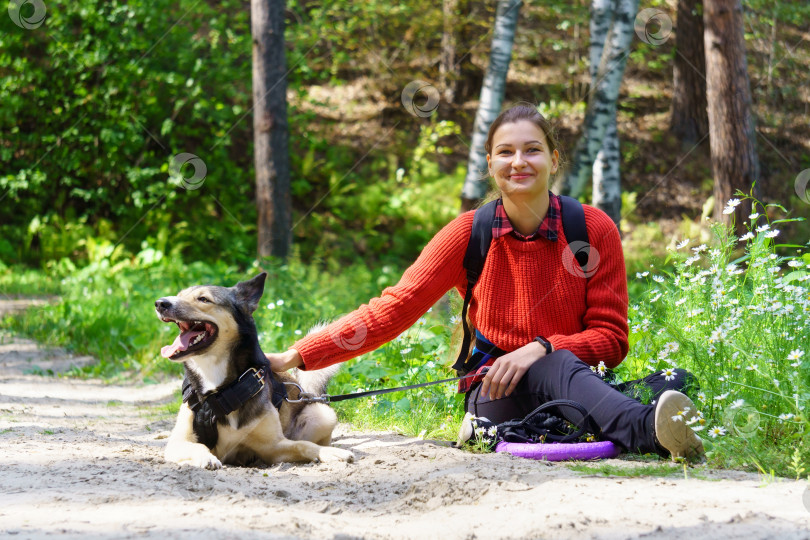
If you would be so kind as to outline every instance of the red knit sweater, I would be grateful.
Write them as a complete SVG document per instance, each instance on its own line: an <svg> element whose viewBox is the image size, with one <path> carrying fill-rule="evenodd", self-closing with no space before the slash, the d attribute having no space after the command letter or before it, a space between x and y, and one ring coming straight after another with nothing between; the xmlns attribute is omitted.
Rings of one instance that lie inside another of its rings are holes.
<svg viewBox="0 0 810 540"><path fill-rule="evenodd" d="M612 220L603 211L583 204L591 249L591 264L598 262L595 272L586 280L568 271L562 261L567 241L561 229L557 243L544 238L525 242L508 235L493 240L482 273L476 286L468 310L473 325L500 349L512 351L530 342L537 336L544 336L558 349L568 349L585 362L595 366L602 360L608 368L616 367L626 356L628 349L628 330L627 317L628 299L626 273L619 234ZM471 231L474 212L467 212L446 225L426 246L414 264L406 270L398 284L383 290L382 294L318 332L308 335L293 345L302 357L306 369L317 369L358 356L375 349L395 338L412 325L451 288L456 288L463 298L466 288L466 276L462 263ZM577 265L568 251L568 267Z"/></svg>

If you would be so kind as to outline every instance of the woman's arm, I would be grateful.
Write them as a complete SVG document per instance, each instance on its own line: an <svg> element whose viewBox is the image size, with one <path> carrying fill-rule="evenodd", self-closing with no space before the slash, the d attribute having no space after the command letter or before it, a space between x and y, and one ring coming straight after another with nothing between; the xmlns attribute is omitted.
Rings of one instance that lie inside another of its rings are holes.
<svg viewBox="0 0 810 540"><path fill-rule="evenodd" d="M465 283L465 275L462 263L472 224L473 212L468 212L455 219L436 234L424 249L414 264L406 270L398 284L385 289L378 298L374 299L317 332L306 336L294 344L288 353L268 355L273 369L298 366L307 369L317 369L353 358L376 349L399 335L413 324L450 289Z"/></svg>
<svg viewBox="0 0 810 540"><path fill-rule="evenodd" d="M620 236L614 223L603 211L585 205L585 214L591 248L591 261L598 265L586 283L586 309L583 319L584 331L569 335L558 334L547 337L555 349L568 349L584 362L595 366L602 360L608 368L616 367L625 357L629 349L627 316L628 306L627 278ZM598 261L592 257L598 257Z"/></svg>

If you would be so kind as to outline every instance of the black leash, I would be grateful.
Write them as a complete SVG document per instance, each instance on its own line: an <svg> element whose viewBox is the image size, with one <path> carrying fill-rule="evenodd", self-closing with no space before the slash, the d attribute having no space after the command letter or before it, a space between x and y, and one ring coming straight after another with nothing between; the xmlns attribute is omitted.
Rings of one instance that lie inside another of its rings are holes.
<svg viewBox="0 0 810 540"><path fill-rule="evenodd" d="M297 387L300 393L298 399L294 400L285 398L289 403L324 403L337 402L345 400L371 396L413 389L450 382L457 381L468 378L483 375L487 372L488 368L478 373L474 373L458 377L451 378L401 387L367 391L331 396L327 394L317 395L306 392L296 383L292 382L285 382L283 383Z"/></svg>

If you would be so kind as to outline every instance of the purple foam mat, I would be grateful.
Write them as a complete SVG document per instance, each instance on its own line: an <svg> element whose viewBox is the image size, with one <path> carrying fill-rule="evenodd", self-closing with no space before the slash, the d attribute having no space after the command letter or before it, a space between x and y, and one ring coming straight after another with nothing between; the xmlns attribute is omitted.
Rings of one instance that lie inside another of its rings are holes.
<svg viewBox="0 0 810 540"><path fill-rule="evenodd" d="M509 453L517 457L540 460L554 461L603 459L616 457L621 452L619 448L609 441L590 442L569 444L565 443L547 443L543 444L513 443L501 441L497 445L495 451Z"/></svg>

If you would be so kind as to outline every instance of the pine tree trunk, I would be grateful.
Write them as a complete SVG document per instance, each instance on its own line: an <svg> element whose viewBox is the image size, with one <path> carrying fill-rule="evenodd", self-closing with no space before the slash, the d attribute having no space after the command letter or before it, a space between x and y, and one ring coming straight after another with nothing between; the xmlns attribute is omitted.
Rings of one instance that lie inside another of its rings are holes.
<svg viewBox="0 0 810 540"><path fill-rule="evenodd" d="M686 145L691 145L703 139L708 133L708 118L706 96L706 59L704 51L704 30L701 0L679 0L677 10L676 47L673 74L673 92L670 131Z"/></svg>
<svg viewBox="0 0 810 540"><path fill-rule="evenodd" d="M253 68L252 72L254 113L253 119L256 186L256 200L258 217L257 250L259 257L274 256L284 259L289 254L291 240L291 207L286 90L286 62L284 45L284 22L285 0L251 0L251 28L253 43Z"/></svg>
<svg viewBox="0 0 810 540"><path fill-rule="evenodd" d="M638 5L638 0L593 0L591 14L591 49L590 53L592 86L581 137L575 148L570 170L554 187L557 192L575 197L580 196L588 182L599 152L604 150L603 157L618 156L618 139L607 142L605 138L609 126L616 123L616 106L627 58L635 34L634 22ZM610 204L604 198L600 203L611 209L617 204L612 194L619 193L618 205L620 210L620 189L619 163L607 165L600 164L600 182L614 185L596 187L593 192L611 196ZM612 217L617 223L620 217L617 212Z"/></svg>
<svg viewBox="0 0 810 540"><path fill-rule="evenodd" d="M755 142L755 132L751 109L751 97L743 33L743 14L740 0L704 0L705 44L707 76L707 96L711 154L714 179L714 218L718 221L727 221L729 217L721 213L725 204L739 190L747 194L760 174ZM738 232L742 232L742 217L737 219ZM747 208L740 210L747 215Z"/></svg>
<svg viewBox="0 0 810 540"><path fill-rule="evenodd" d="M473 134L468 163L468 171L462 191L462 212L472 208L485 197L488 190L486 155L484 147L489 127L501 111L506 81L520 8L522 0L499 0L495 20L489 67L486 73L473 129Z"/></svg>

